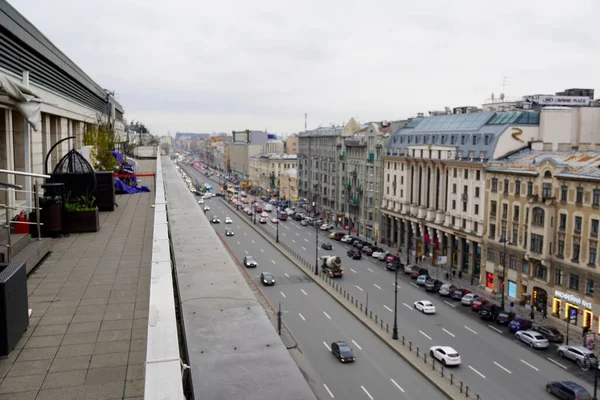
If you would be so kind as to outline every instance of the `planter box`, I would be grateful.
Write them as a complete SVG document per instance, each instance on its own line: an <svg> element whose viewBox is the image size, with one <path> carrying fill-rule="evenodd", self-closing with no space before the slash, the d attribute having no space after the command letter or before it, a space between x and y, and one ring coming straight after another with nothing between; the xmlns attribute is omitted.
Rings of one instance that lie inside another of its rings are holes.
<svg viewBox="0 0 600 400"><path fill-rule="evenodd" d="M16 345L29 325L28 302L26 267L23 261L7 263L0 263L0 357L7 357Z"/></svg>
<svg viewBox="0 0 600 400"><path fill-rule="evenodd" d="M94 211L63 212L63 233L73 233L96 232L99 230L99 212L97 209Z"/></svg>

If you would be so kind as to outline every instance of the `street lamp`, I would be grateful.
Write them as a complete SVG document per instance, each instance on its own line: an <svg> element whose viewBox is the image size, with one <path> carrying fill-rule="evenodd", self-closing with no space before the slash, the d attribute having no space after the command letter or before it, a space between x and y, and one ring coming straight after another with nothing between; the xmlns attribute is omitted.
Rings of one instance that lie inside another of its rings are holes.
<svg viewBox="0 0 600 400"><path fill-rule="evenodd" d="M276 229L276 243L279 243L279 220L277 220Z"/></svg>
<svg viewBox="0 0 600 400"><path fill-rule="evenodd" d="M412 231L410 226L407 226L407 231L408 237L407 236L406 262L407 267L410 263L410 253L412 250Z"/></svg>
<svg viewBox="0 0 600 400"><path fill-rule="evenodd" d="M399 264L396 264L395 271L395 288L394 295L395 293L394 307L394 319L393 332L392 339L397 340L398 340L398 336L397 315L397 311L398 289L398 274Z"/></svg>
<svg viewBox="0 0 600 400"><path fill-rule="evenodd" d="M318 276L318 233L319 225L317 222L315 225L315 239L316 237L315 244L315 270L314 274ZM317 203L313 202L314 212L316 216L317 207Z"/></svg>
<svg viewBox="0 0 600 400"><path fill-rule="evenodd" d="M505 296L504 291L506 271L506 248L508 241L507 237L506 236L506 231L503 231L502 236L499 243L503 243L503 252L502 267L503 267L500 285L501 289L501 308L504 312L505 302Z"/></svg>

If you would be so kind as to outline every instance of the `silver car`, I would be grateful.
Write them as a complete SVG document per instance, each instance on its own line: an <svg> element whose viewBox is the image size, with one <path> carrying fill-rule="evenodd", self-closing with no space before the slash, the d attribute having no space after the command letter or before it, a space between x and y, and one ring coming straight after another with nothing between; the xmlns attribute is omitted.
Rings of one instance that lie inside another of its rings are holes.
<svg viewBox="0 0 600 400"><path fill-rule="evenodd" d="M528 345L532 348L544 349L548 348L549 344L548 340L538 332L530 330L525 331L520 331L516 332L515 337L518 340Z"/></svg>
<svg viewBox="0 0 600 400"><path fill-rule="evenodd" d="M559 356L569 359L573 361L580 367L581 367L587 364L597 365L598 360L595 354L590 350L582 346L559 346L557 351Z"/></svg>

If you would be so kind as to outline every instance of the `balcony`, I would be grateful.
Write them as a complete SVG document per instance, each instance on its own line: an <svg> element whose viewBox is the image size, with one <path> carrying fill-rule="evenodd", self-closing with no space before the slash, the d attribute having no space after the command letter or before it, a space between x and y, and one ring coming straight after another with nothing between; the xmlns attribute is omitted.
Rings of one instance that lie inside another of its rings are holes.
<svg viewBox="0 0 600 400"><path fill-rule="evenodd" d="M367 141L365 137L363 136L356 136L358 137L354 137L346 138L345 141L346 147L366 147L367 145Z"/></svg>
<svg viewBox="0 0 600 400"><path fill-rule="evenodd" d="M422 206L419 206L418 208L418 212L417 217L420 219L425 219L427 215L427 211L426 207Z"/></svg>
<svg viewBox="0 0 600 400"><path fill-rule="evenodd" d="M408 214L410 210L410 206L406 203L401 203L400 206L400 213L404 215Z"/></svg>
<svg viewBox="0 0 600 400"><path fill-rule="evenodd" d="M410 207L410 215L415 216L417 215L418 211L418 206L415 204L411 204Z"/></svg>
<svg viewBox="0 0 600 400"><path fill-rule="evenodd" d="M394 211L398 213L406 213L406 207L403 207L402 203L398 202L395 202L395 206Z"/></svg>
<svg viewBox="0 0 600 400"><path fill-rule="evenodd" d="M436 216L436 211L432 208L431 208L427 210L426 220L432 222L435 220Z"/></svg>
<svg viewBox="0 0 600 400"><path fill-rule="evenodd" d="M438 210L434 212L436 213L435 223L438 224L443 224L445 219L445 215L444 211Z"/></svg>

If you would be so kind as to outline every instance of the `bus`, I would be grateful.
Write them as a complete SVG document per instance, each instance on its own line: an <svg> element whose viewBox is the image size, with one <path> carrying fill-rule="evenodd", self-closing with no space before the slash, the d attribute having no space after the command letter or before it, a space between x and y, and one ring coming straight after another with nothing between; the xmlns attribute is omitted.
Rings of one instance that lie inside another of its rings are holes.
<svg viewBox="0 0 600 400"><path fill-rule="evenodd" d="M286 221L288 217L288 215L285 211L279 210L277 212L277 218L282 221Z"/></svg>
<svg viewBox="0 0 600 400"><path fill-rule="evenodd" d="M212 185L211 185L207 183L204 184L204 188L205 188L207 192L212 192Z"/></svg>

